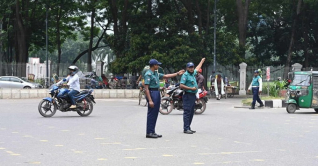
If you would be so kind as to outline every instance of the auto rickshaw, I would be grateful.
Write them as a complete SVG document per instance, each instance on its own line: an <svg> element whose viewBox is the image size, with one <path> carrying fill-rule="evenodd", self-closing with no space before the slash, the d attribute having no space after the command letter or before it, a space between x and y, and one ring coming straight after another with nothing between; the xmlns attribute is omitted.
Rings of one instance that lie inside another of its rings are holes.
<svg viewBox="0 0 318 166"><path fill-rule="evenodd" d="M300 108L313 108L317 113L318 111L318 71L296 71L291 73L290 73L292 77L291 79L292 81L289 86L286 95L286 105L287 103L286 109L288 113L293 113Z"/></svg>

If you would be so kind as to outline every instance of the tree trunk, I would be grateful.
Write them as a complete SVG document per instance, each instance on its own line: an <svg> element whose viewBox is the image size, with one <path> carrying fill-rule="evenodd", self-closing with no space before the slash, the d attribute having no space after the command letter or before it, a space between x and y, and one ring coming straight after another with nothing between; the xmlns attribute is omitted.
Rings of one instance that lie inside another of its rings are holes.
<svg viewBox="0 0 318 166"><path fill-rule="evenodd" d="M196 6L198 14L198 21L199 33L201 37L202 34L202 17L201 10L199 4L199 0L196 0Z"/></svg>
<svg viewBox="0 0 318 166"><path fill-rule="evenodd" d="M59 6L58 13L58 14L56 22L56 27L57 31L56 38L58 53L57 65L57 69L56 73L59 77L59 69L61 61L61 46L60 31L60 27L61 11L62 10Z"/></svg>
<svg viewBox="0 0 318 166"><path fill-rule="evenodd" d="M236 0L237 9L238 15L238 20L239 38L239 43L240 47L245 47L246 43L247 26L248 12L250 0L245 0L245 4L243 4L242 0Z"/></svg>
<svg viewBox="0 0 318 166"><path fill-rule="evenodd" d="M308 15L304 14L307 13L308 12L304 12L304 13L302 16L302 20L303 20L302 24L303 28L303 36L304 40L303 47L305 60L304 65L305 68L308 68L309 66L309 36L308 38L309 33L308 26L309 26L308 19L306 16ZM307 9L308 5L304 3L304 7L303 11L307 11Z"/></svg>
<svg viewBox="0 0 318 166"><path fill-rule="evenodd" d="M90 35L90 39L88 53L88 58L87 56L88 60L87 58L88 69L87 67L88 72L92 71L92 49L94 34L94 27L95 11L96 13L95 6L95 2L97 0L95 0L93 1L92 2L92 8L91 23Z"/></svg>
<svg viewBox="0 0 318 166"><path fill-rule="evenodd" d="M19 0L16 0L15 8L16 12L15 14L16 16L17 34L16 32L17 38L17 47L14 49L16 49L17 59L18 68L17 69L18 73L17 74L18 76L25 77L26 73L26 70L23 64L26 64L28 55L28 52L26 40L26 34L25 32L26 30L23 24L23 21L20 13L21 13L20 9Z"/></svg>
<svg viewBox="0 0 318 166"><path fill-rule="evenodd" d="M287 78L291 61L292 51L293 53L294 37L296 32L296 28L297 22L299 16L302 3L302 0L298 0L296 15L294 18L293 25L292 24L292 29L291 38L288 50L288 54L286 63L284 71L284 76L285 80Z"/></svg>

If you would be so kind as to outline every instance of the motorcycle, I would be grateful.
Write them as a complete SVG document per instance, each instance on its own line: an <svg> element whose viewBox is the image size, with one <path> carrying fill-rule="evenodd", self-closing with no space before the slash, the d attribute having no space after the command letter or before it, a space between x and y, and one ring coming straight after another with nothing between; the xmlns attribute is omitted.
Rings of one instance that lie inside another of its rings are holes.
<svg viewBox="0 0 318 166"><path fill-rule="evenodd" d="M51 95L51 97L47 97L45 98L39 103L38 108L40 114L44 117L51 117L55 114L58 109L62 112L66 112L73 111L77 112L80 116L88 116L92 113L93 109L93 103L96 103L94 99L94 96L92 95L93 89L85 90L82 91L74 97L75 99L77 108L73 109L68 108L71 106L71 101L68 95L69 90L65 88L60 88L56 85L55 84L51 86L49 94Z"/></svg>
<svg viewBox="0 0 318 166"><path fill-rule="evenodd" d="M161 106L160 110L159 110L161 114L166 115L171 113L173 109L182 110L183 110L183 102L182 98L184 91L180 89L179 85L176 86L170 90L167 91L167 97L163 97L161 100ZM194 108L195 112L195 114L202 114L206 109L206 104L208 100L207 96L206 98L207 92L208 91L201 91L199 94L199 98L196 102L196 104Z"/></svg>

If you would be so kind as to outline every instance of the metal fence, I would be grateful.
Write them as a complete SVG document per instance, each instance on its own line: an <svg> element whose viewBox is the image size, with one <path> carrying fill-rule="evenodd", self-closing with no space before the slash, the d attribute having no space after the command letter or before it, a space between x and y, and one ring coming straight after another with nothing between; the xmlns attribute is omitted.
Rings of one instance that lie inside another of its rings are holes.
<svg viewBox="0 0 318 166"><path fill-rule="evenodd" d="M34 81L40 83L47 86L52 84L52 76L58 73L59 78L63 78L67 76L69 72L67 68L72 64L64 63L59 64L59 72L57 72L58 67L57 63L52 62L49 66L49 77L46 76L46 70L43 69L42 75L40 77L35 75L35 79L31 81ZM36 74L32 71L28 71L27 64L10 63L0 62L0 76L16 76L25 78L30 79L29 74ZM234 65L230 65L224 66L217 64L215 72L218 73L222 73L223 76L227 77L230 82L238 82L239 84L240 78L240 70L239 66ZM278 78L283 78L284 74L285 66L270 66L270 81L280 80ZM246 77L247 85L251 80L255 70L261 69L264 82L266 79L266 70L267 66L247 66ZM83 77L91 72L91 71L87 71L87 67L88 67L86 63L79 63L75 65L77 65L82 73L83 83L87 84L88 80ZM206 81L210 81L213 69L211 64L207 69L207 75ZM312 67L308 68L302 68L303 71L313 70L318 72L318 67ZM126 74L119 74L119 76L126 76L128 81L132 75L128 73ZM109 72L105 71L106 65L103 66L104 72L108 78L110 77ZM92 65L92 72L96 70L96 66ZM288 71L290 71L293 69L289 66ZM126 83L129 84L129 81ZM36 71L41 72L42 71Z"/></svg>

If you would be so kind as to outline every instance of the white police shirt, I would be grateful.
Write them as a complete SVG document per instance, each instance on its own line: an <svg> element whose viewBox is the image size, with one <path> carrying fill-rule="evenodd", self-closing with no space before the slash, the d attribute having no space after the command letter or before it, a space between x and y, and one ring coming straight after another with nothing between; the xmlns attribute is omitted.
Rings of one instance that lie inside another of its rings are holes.
<svg viewBox="0 0 318 166"><path fill-rule="evenodd" d="M77 90L75 91L80 91L80 88L79 77L76 73L74 76L68 76L66 79L65 77L65 81L62 80L56 84L59 85L64 82L68 82L67 85L69 85L70 89Z"/></svg>

